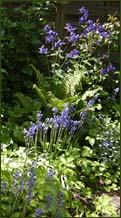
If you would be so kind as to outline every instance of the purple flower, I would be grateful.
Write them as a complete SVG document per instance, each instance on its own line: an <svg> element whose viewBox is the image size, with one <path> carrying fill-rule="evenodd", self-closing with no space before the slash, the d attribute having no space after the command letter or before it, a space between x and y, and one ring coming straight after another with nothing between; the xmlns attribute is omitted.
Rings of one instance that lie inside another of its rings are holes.
<svg viewBox="0 0 121 218"><path fill-rule="evenodd" d="M48 54L49 53L48 48L45 48L43 44L42 47L39 48L39 53L42 54Z"/></svg>
<svg viewBox="0 0 121 218"><path fill-rule="evenodd" d="M104 39L109 37L110 35L106 32L100 32L100 36Z"/></svg>
<svg viewBox="0 0 121 218"><path fill-rule="evenodd" d="M107 69L101 69L100 73L102 74L102 75L107 73Z"/></svg>
<svg viewBox="0 0 121 218"><path fill-rule="evenodd" d="M87 27L84 31L86 33L91 32L95 32L97 29L95 23L94 24Z"/></svg>
<svg viewBox="0 0 121 218"><path fill-rule="evenodd" d="M79 50L75 49L74 49L69 53L67 53L66 57L69 58L77 58L79 56L80 52Z"/></svg>
<svg viewBox="0 0 121 218"><path fill-rule="evenodd" d="M71 42L75 42L80 38L79 34L74 34L76 33L72 34L72 35L68 37L68 41Z"/></svg>
<svg viewBox="0 0 121 218"><path fill-rule="evenodd" d="M47 32L46 43L50 43L55 41L58 35L58 33L54 32L56 31L50 30Z"/></svg>
<svg viewBox="0 0 121 218"><path fill-rule="evenodd" d="M119 87L115 88L114 91L115 95L118 95L116 94L120 91Z"/></svg>
<svg viewBox="0 0 121 218"><path fill-rule="evenodd" d="M30 188L27 190L26 199L28 202L32 201L33 197L34 197L33 192L34 191Z"/></svg>
<svg viewBox="0 0 121 218"><path fill-rule="evenodd" d="M86 24L89 25L93 24L94 22L95 21L88 19L90 20L87 20Z"/></svg>
<svg viewBox="0 0 121 218"><path fill-rule="evenodd" d="M47 123L46 123L39 121L37 127L38 125L38 129L41 130L41 131L46 133L48 129L48 127Z"/></svg>
<svg viewBox="0 0 121 218"><path fill-rule="evenodd" d="M43 115L40 110L38 113L37 111L37 121L40 121Z"/></svg>
<svg viewBox="0 0 121 218"><path fill-rule="evenodd" d="M72 34L74 33L74 31L78 28L73 27L70 23L67 23L65 27L66 30Z"/></svg>
<svg viewBox="0 0 121 218"><path fill-rule="evenodd" d="M37 218L38 216L40 218L42 214L43 216L44 212L44 211L38 208L35 210L34 216Z"/></svg>
<svg viewBox="0 0 121 218"><path fill-rule="evenodd" d="M7 185L8 187L8 182L2 181L1 182L1 189L2 193L5 193L6 189Z"/></svg>
<svg viewBox="0 0 121 218"><path fill-rule="evenodd" d="M17 168L16 170L13 176L14 176L15 179L18 179L20 176L20 172Z"/></svg>
<svg viewBox="0 0 121 218"><path fill-rule="evenodd" d="M87 104L88 107L92 106L95 102L95 101L97 98L97 96L94 96L94 99L89 100L89 102Z"/></svg>
<svg viewBox="0 0 121 218"><path fill-rule="evenodd" d="M84 15L79 19L79 22L80 24L87 20L88 16L88 10L86 10L83 6L80 10L79 8L79 12L82 14Z"/></svg>
<svg viewBox="0 0 121 218"><path fill-rule="evenodd" d="M80 121L73 121L72 120L71 125L70 133L74 134L77 129L77 128L80 123Z"/></svg>
<svg viewBox="0 0 121 218"><path fill-rule="evenodd" d="M33 187L35 184L36 178L34 177L32 177L28 179L28 185L29 187Z"/></svg>
<svg viewBox="0 0 121 218"><path fill-rule="evenodd" d="M104 28L102 25L99 25L97 28L98 31L101 32L105 29Z"/></svg>
<svg viewBox="0 0 121 218"><path fill-rule="evenodd" d="M88 11L89 10L85 9L85 7L83 7L79 9L79 12L83 14L87 13Z"/></svg>
<svg viewBox="0 0 121 218"><path fill-rule="evenodd" d="M44 29L47 33L51 28L49 25L45 25L44 28Z"/></svg>
<svg viewBox="0 0 121 218"><path fill-rule="evenodd" d="M85 118L87 114L87 110L84 110L80 112L80 117L81 119L85 119Z"/></svg>
<svg viewBox="0 0 121 218"><path fill-rule="evenodd" d="M54 43L54 48L58 48L62 46L63 45L65 45L65 43L59 39L58 41Z"/></svg>
<svg viewBox="0 0 121 218"><path fill-rule="evenodd" d="M20 187L18 191L19 192L20 192L21 194L22 190L24 190L25 186L25 182L22 178L20 181Z"/></svg>
<svg viewBox="0 0 121 218"><path fill-rule="evenodd" d="M47 209L49 209L51 207L52 199L53 201L53 196L51 194L47 194L46 197L46 199L45 200Z"/></svg>
<svg viewBox="0 0 121 218"><path fill-rule="evenodd" d="M87 17L85 16L81 17L79 20L79 24L80 24L87 20Z"/></svg>
<svg viewBox="0 0 121 218"><path fill-rule="evenodd" d="M108 67L107 68L107 72L113 72L115 69L115 67L110 63Z"/></svg>
<svg viewBox="0 0 121 218"><path fill-rule="evenodd" d="M59 110L55 107L53 107L52 110L53 114L56 114L58 111Z"/></svg>
<svg viewBox="0 0 121 218"><path fill-rule="evenodd" d="M49 168L48 171L48 176L52 178L55 174L55 171L51 168Z"/></svg>
<svg viewBox="0 0 121 218"><path fill-rule="evenodd" d="M50 43L55 41L58 35L58 33L52 30L50 26L48 25L47 24L44 28L45 31L47 36L46 37L46 43Z"/></svg>
<svg viewBox="0 0 121 218"><path fill-rule="evenodd" d="M39 127L35 124L31 122L31 126L32 125L29 129L29 131L26 131L24 128L24 132L26 136L27 137L31 139L34 137L38 128ZM27 133L27 134L26 135L26 133Z"/></svg>

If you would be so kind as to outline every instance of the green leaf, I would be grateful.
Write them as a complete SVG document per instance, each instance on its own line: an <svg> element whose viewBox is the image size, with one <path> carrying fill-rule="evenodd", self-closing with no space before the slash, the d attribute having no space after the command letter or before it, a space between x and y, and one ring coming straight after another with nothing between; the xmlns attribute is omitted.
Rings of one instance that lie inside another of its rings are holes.
<svg viewBox="0 0 121 218"><path fill-rule="evenodd" d="M94 145L95 141L95 138L91 138L90 136L87 136L85 139L89 141L90 145Z"/></svg>
<svg viewBox="0 0 121 218"><path fill-rule="evenodd" d="M92 156L93 152L89 147L85 146L83 146L82 155L82 157L88 157Z"/></svg>

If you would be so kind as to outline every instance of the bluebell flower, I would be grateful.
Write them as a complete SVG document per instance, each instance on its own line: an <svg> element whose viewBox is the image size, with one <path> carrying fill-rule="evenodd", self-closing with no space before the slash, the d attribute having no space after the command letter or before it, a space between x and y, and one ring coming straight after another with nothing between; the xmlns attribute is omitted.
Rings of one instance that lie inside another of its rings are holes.
<svg viewBox="0 0 121 218"><path fill-rule="evenodd" d="M58 35L58 33L54 32L56 31L50 30L47 32L46 41L46 43L50 43L55 41L57 39Z"/></svg>
<svg viewBox="0 0 121 218"><path fill-rule="evenodd" d="M52 111L55 115L58 111L59 110L55 107L54 108L53 106Z"/></svg>
<svg viewBox="0 0 121 218"><path fill-rule="evenodd" d="M118 87L114 89L114 92L116 96L120 90L120 88Z"/></svg>
<svg viewBox="0 0 121 218"><path fill-rule="evenodd" d="M43 44L39 49L39 53L42 54L48 54L49 53L48 48L45 48Z"/></svg>
<svg viewBox="0 0 121 218"><path fill-rule="evenodd" d="M106 32L102 31L104 32L100 32L100 36L104 39L109 37L110 35Z"/></svg>
<svg viewBox="0 0 121 218"><path fill-rule="evenodd" d="M98 31L101 32L105 29L104 28L102 25L99 25L97 28Z"/></svg>
<svg viewBox="0 0 121 218"><path fill-rule="evenodd" d="M85 27L84 33L92 32L96 32L97 29L95 23L92 24L94 25L91 25L86 28Z"/></svg>
<svg viewBox="0 0 121 218"><path fill-rule="evenodd" d="M110 63L108 67L107 68L107 72L113 72L115 69L115 67Z"/></svg>
<svg viewBox="0 0 121 218"><path fill-rule="evenodd" d="M94 98L88 101L87 104L88 107L93 106L93 105L97 99L97 96L94 96Z"/></svg>
<svg viewBox="0 0 121 218"><path fill-rule="evenodd" d="M37 121L40 121L42 119L43 115L40 110L39 112L38 110L37 115Z"/></svg>
<svg viewBox="0 0 121 218"><path fill-rule="evenodd" d="M45 133L47 132L48 128L48 127L47 123L46 123L39 121L37 125L38 129L39 130L40 130Z"/></svg>
<svg viewBox="0 0 121 218"><path fill-rule="evenodd" d="M29 202L31 202L34 196L33 191L30 187L27 191L26 196L26 200Z"/></svg>
<svg viewBox="0 0 121 218"><path fill-rule="evenodd" d="M49 168L48 171L48 176L52 178L55 174L55 171L51 168Z"/></svg>
<svg viewBox="0 0 121 218"><path fill-rule="evenodd" d="M59 197L63 197L64 196L64 192L63 191L59 191L58 196Z"/></svg>
<svg viewBox="0 0 121 218"><path fill-rule="evenodd" d="M46 207L48 210L51 206L51 204L53 199L53 195L49 194L48 193L45 197Z"/></svg>
<svg viewBox="0 0 121 218"><path fill-rule="evenodd" d="M84 110L80 112L80 118L83 119L87 116L87 110Z"/></svg>
<svg viewBox="0 0 121 218"><path fill-rule="evenodd" d="M88 12L87 8L86 10L85 7L83 7L79 9L79 12L84 14Z"/></svg>
<svg viewBox="0 0 121 218"><path fill-rule="evenodd" d="M47 33L51 28L49 25L45 25L44 28L44 29Z"/></svg>
<svg viewBox="0 0 121 218"><path fill-rule="evenodd" d="M4 181L1 181L1 192L4 193L5 193L6 189L8 185L8 182Z"/></svg>
<svg viewBox="0 0 121 218"><path fill-rule="evenodd" d="M66 57L69 58L77 58L79 56L80 52L79 50L75 49L74 48L71 52L66 54Z"/></svg>
<svg viewBox="0 0 121 218"><path fill-rule="evenodd" d="M92 25L94 22L94 21L89 19L89 20L86 21L87 26L88 25Z"/></svg>
<svg viewBox="0 0 121 218"><path fill-rule="evenodd" d="M32 139L35 135L38 128L38 126L34 123L31 122L31 127L28 129L30 130L28 130L24 128L23 133L24 131L24 136L25 138L29 138Z"/></svg>
<svg viewBox="0 0 121 218"><path fill-rule="evenodd" d="M79 41L77 40L81 37L80 36L79 34L74 34L76 33L72 34L72 35L68 37L68 41L70 42L74 42L72 43Z"/></svg>
<svg viewBox="0 0 121 218"><path fill-rule="evenodd" d="M55 218L61 218L62 216L63 215L59 212L61 211L56 211L55 216Z"/></svg>
<svg viewBox="0 0 121 218"><path fill-rule="evenodd" d="M89 10L85 9L85 7L81 7L83 8L79 9L79 11L82 15L82 16L79 20L79 22L80 24L87 20L88 16L88 11Z"/></svg>
<svg viewBox="0 0 121 218"><path fill-rule="evenodd" d="M44 211L38 208L36 209L34 214L35 218L41 218L41 215L45 214L44 213Z"/></svg>
<svg viewBox="0 0 121 218"><path fill-rule="evenodd" d="M80 123L80 121L72 121L72 124L70 129L70 133L74 134L77 129L77 128Z"/></svg>
<svg viewBox="0 0 121 218"><path fill-rule="evenodd" d="M63 45L65 45L65 41L64 43L63 41L59 39L58 41L54 43L54 48L58 48L62 46Z"/></svg>
<svg viewBox="0 0 121 218"><path fill-rule="evenodd" d="M33 187L35 184L36 178L34 177L32 177L28 179L28 185L29 187Z"/></svg>
<svg viewBox="0 0 121 218"><path fill-rule="evenodd" d="M107 74L107 69L101 69L100 73L103 74L101 75Z"/></svg>
<svg viewBox="0 0 121 218"><path fill-rule="evenodd" d="M67 23L65 27L65 28L69 33L73 34L74 32L77 28L72 26L70 23Z"/></svg>
<svg viewBox="0 0 121 218"><path fill-rule="evenodd" d="M24 179L21 179L20 182L20 187L18 191L19 192L21 193L24 189L25 187L25 183Z"/></svg>
<svg viewBox="0 0 121 218"><path fill-rule="evenodd" d="M21 175L19 170L17 168L13 176L15 179L21 178L20 177Z"/></svg>
<svg viewBox="0 0 121 218"><path fill-rule="evenodd" d="M65 201L64 202L63 195L64 197L64 192L60 191L59 192L57 198L58 196L58 206L59 208L63 206Z"/></svg>

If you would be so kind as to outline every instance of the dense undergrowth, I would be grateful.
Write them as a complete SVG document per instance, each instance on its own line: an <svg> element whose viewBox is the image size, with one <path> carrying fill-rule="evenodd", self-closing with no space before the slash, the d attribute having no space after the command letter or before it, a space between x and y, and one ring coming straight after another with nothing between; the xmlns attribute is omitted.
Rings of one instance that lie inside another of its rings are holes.
<svg viewBox="0 0 121 218"><path fill-rule="evenodd" d="M3 67L2 72L3 79L2 92L3 103L2 114L1 138L2 178L1 184L2 198L2 217L61 217L102 217L106 216L115 217L119 215L114 206L110 204L111 197L107 194L112 191L119 192L119 161L120 157L119 146L119 118L120 114L119 109L119 66L115 66L111 61L111 51L118 50L119 30L119 22L116 17L110 16L104 24L89 19L88 11L83 7L79 10L80 16L78 28L66 23L65 27L66 35L64 39L60 39L55 30L47 23L44 11L49 11L52 2L47 1L30 7L28 11L24 8L21 12L20 7L13 12L18 11L29 18L29 24L21 26L23 20L17 23L9 20L7 16L3 18L6 22L3 26L7 32L8 23L14 27L15 31L11 33L8 39L4 30L2 33L2 37L7 39L2 48ZM14 84L13 70L17 70L16 74L19 79L19 85L16 90L12 90L11 96L5 96L6 88L11 90L10 81ZM20 25L23 29L27 40L21 45L28 46L24 48L24 55L22 55L23 49L19 47L19 43L22 42L23 36L20 30ZM11 40L14 40L11 49L9 48L10 56L6 56L7 54L5 49ZM37 8L41 7L45 4L45 9L38 15ZM19 48L16 58L11 64L13 54ZM19 34L19 41L13 38ZM32 14L37 16L33 22ZM42 29L33 24L40 25L40 20ZM100 48L104 48L105 53L101 52ZM30 61L21 60L22 57ZM23 65L19 68L20 61ZM106 195L99 195L106 192Z"/></svg>

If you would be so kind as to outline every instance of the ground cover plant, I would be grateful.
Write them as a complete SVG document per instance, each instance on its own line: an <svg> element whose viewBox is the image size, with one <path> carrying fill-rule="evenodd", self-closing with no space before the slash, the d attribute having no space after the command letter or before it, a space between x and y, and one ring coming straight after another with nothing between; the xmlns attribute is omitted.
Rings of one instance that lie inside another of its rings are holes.
<svg viewBox="0 0 121 218"><path fill-rule="evenodd" d="M119 193L119 161L120 157L119 140L120 127L119 122L119 70L110 60L110 49L116 49L119 33L119 21L114 17L109 16L107 22L103 24L89 19L88 10L83 7L79 9L80 14L79 27L75 27L68 23L65 27L66 34L63 40L59 38L58 34L50 25L46 24L43 30L43 34L45 34L45 43L38 48L38 55L42 55L47 66L47 70L45 74L39 70L31 63L31 67L36 74L37 79L37 83L32 85L39 98L32 101L30 97L25 96L20 93L16 94L26 112L22 127L21 127L23 146L15 146L15 142L11 139L10 143L5 143L5 139L1 146L2 170L1 188L2 200L2 217L61 217L118 217L119 213L112 202L111 192ZM103 46L108 53L102 54L100 50ZM32 112L32 108L35 114L27 116L28 110ZM14 110L21 112L21 107ZM5 138L4 130L5 126L3 129L3 138ZM12 117L12 112L8 114ZM19 128L18 135L20 134Z"/></svg>

